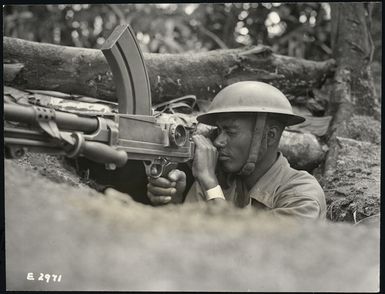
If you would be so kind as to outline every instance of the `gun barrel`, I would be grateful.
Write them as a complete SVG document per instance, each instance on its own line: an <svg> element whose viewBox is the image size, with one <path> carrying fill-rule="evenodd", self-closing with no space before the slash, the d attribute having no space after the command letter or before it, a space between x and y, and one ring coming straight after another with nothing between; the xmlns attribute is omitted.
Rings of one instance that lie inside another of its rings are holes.
<svg viewBox="0 0 385 294"><path fill-rule="evenodd" d="M55 120L59 128L68 130L72 130L81 131L87 133L91 133L97 130L98 126L98 122L97 118L89 117L82 117L78 115L69 113L59 112L55 112ZM13 121L36 125L36 111L34 107L18 105L16 104L10 104L6 103L8 104L4 104L4 119L9 121Z"/></svg>
<svg viewBox="0 0 385 294"><path fill-rule="evenodd" d="M30 139L18 138L4 138L4 143L7 145L15 145L33 147L45 147L56 148L60 148L56 142L56 144L53 142L42 141Z"/></svg>

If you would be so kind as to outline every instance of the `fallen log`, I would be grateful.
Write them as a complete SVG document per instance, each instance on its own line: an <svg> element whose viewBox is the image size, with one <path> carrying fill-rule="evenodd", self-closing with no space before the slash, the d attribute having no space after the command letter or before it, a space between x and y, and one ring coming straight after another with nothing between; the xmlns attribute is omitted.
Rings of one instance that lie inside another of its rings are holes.
<svg viewBox="0 0 385 294"><path fill-rule="evenodd" d="M209 52L189 54L156 54L144 53L144 58L149 74L153 103L163 102L173 98L189 94L196 95L198 99L210 99L222 88L234 82L244 80L256 80L268 82L276 86L292 99L296 96L310 96L314 87L319 87L327 76L333 72L334 60L329 60L321 62L312 61L274 54L268 46L253 46L243 48L218 50ZM4 36L3 41L4 84L24 89L30 89L53 90L68 93L90 96L109 101L116 101L114 94L115 88L109 68L101 50L70 47L34 42Z"/></svg>
<svg viewBox="0 0 385 294"><path fill-rule="evenodd" d="M324 161L325 155L328 149L327 145L321 145L316 136L310 133L302 133L298 132L284 131L282 135L279 147L280 150L288 160L291 166L297 169L306 170L310 172L317 167Z"/></svg>

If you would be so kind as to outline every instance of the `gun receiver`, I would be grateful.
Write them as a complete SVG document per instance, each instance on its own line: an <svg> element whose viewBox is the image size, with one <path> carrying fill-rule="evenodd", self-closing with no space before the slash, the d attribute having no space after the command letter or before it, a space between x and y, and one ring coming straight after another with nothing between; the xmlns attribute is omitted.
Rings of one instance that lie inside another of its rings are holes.
<svg viewBox="0 0 385 294"><path fill-rule="evenodd" d="M4 104L4 118L7 123L4 128L5 157L18 157L23 155L26 149L33 152L41 152L63 154L69 157L83 156L97 162L106 164L106 169L113 169L124 166L128 159L143 160L147 176L158 177L166 173L179 163L186 162L193 158L194 150L194 145L191 139L192 129L181 124L169 123L163 121L152 115L150 86L148 76L140 49L131 30L128 25L119 25L101 48L110 66L116 86L116 94L118 99L119 113L88 114L90 115L69 113L43 107L8 104Z"/></svg>

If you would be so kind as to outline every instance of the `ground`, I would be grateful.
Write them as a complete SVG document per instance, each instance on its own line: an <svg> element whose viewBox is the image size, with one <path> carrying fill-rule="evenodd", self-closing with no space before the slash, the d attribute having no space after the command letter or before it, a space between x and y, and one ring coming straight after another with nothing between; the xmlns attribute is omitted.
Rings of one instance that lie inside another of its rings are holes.
<svg viewBox="0 0 385 294"><path fill-rule="evenodd" d="M338 155L336 159L336 168L332 177L324 178L316 174L325 192L327 201L328 208L327 217L333 221L340 221L357 222L369 217L375 218L379 220L381 192L380 193L381 169L381 141L380 122L365 116L353 116L350 120L343 125L339 130L338 136Z"/></svg>
<svg viewBox="0 0 385 294"><path fill-rule="evenodd" d="M339 141L341 150L344 154L343 158L337 161L337 171L329 181L325 183L324 188L328 194L328 216L331 220L338 221L347 221L356 222L367 217L380 214L380 210L380 150L380 146L366 142L362 142L349 139L341 139Z"/></svg>
<svg viewBox="0 0 385 294"><path fill-rule="evenodd" d="M261 215L257 216L251 209L226 208L219 210L201 207L197 205L174 205L156 208L132 201L127 195L111 190L101 194L67 175L62 184L55 181L66 173L57 172L49 178L41 175L50 171L39 166L35 170L25 162L5 160L6 266L6 285L8 290L108 290L122 291L126 290L259 291L330 291L355 292L379 291L379 224L321 223L311 223L299 224L287 221L283 222L274 221ZM62 275L61 282L53 281L53 275L47 283L47 274Z"/></svg>

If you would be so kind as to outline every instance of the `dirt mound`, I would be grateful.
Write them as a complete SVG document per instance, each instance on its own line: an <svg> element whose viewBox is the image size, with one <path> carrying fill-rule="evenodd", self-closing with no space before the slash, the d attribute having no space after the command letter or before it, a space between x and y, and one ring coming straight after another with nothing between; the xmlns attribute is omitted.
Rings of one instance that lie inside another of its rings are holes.
<svg viewBox="0 0 385 294"><path fill-rule="evenodd" d="M82 180L77 174L74 168L68 164L64 157L60 156L51 155L36 153L30 153L26 152L24 156L13 161L26 170L32 169L36 171L41 175L56 183L60 184L64 183L73 186L77 186L85 184ZM6 173L9 170L5 169Z"/></svg>
<svg viewBox="0 0 385 294"><path fill-rule="evenodd" d="M343 125L339 130L339 135L348 137L337 137L337 152L335 169L332 176L327 178L320 178L321 185L324 189L327 199L328 211L327 216L330 220L337 221L342 221L357 222L369 217L377 215L379 220L380 208L380 201L381 161L380 128L380 122L364 116L354 116L348 123Z"/></svg>
<svg viewBox="0 0 385 294"><path fill-rule="evenodd" d="M357 222L371 216L378 215L379 217L380 209L380 160L363 165L359 163L365 162L364 158L369 155L369 153L359 153L363 143L356 145L347 139L341 140L342 148L351 155L357 156L361 154L361 158L345 156L346 161L338 161L338 169L332 178L325 181L324 188L327 199L327 205L328 207L327 216L330 220L339 221ZM375 145L370 148L376 149ZM368 149L364 148L366 152Z"/></svg>
<svg viewBox="0 0 385 294"><path fill-rule="evenodd" d="M279 223L254 214L251 210L226 209L218 211L194 205L170 206L155 208L134 202L127 195L112 191L101 194L80 183L73 185L66 183L58 185L27 166L20 167L17 162L5 160L5 169L7 284L8 290L179 290L256 291L379 291L379 226L355 226L348 224L296 224L291 222ZM38 281L40 273L62 275L61 282ZM27 280L28 273L33 273L35 280Z"/></svg>
<svg viewBox="0 0 385 294"><path fill-rule="evenodd" d="M372 118L373 117L365 116L353 115L351 119L347 121L342 123L338 130L338 136L341 137L349 138L360 141L369 142L376 144L381 144L381 122Z"/></svg>

